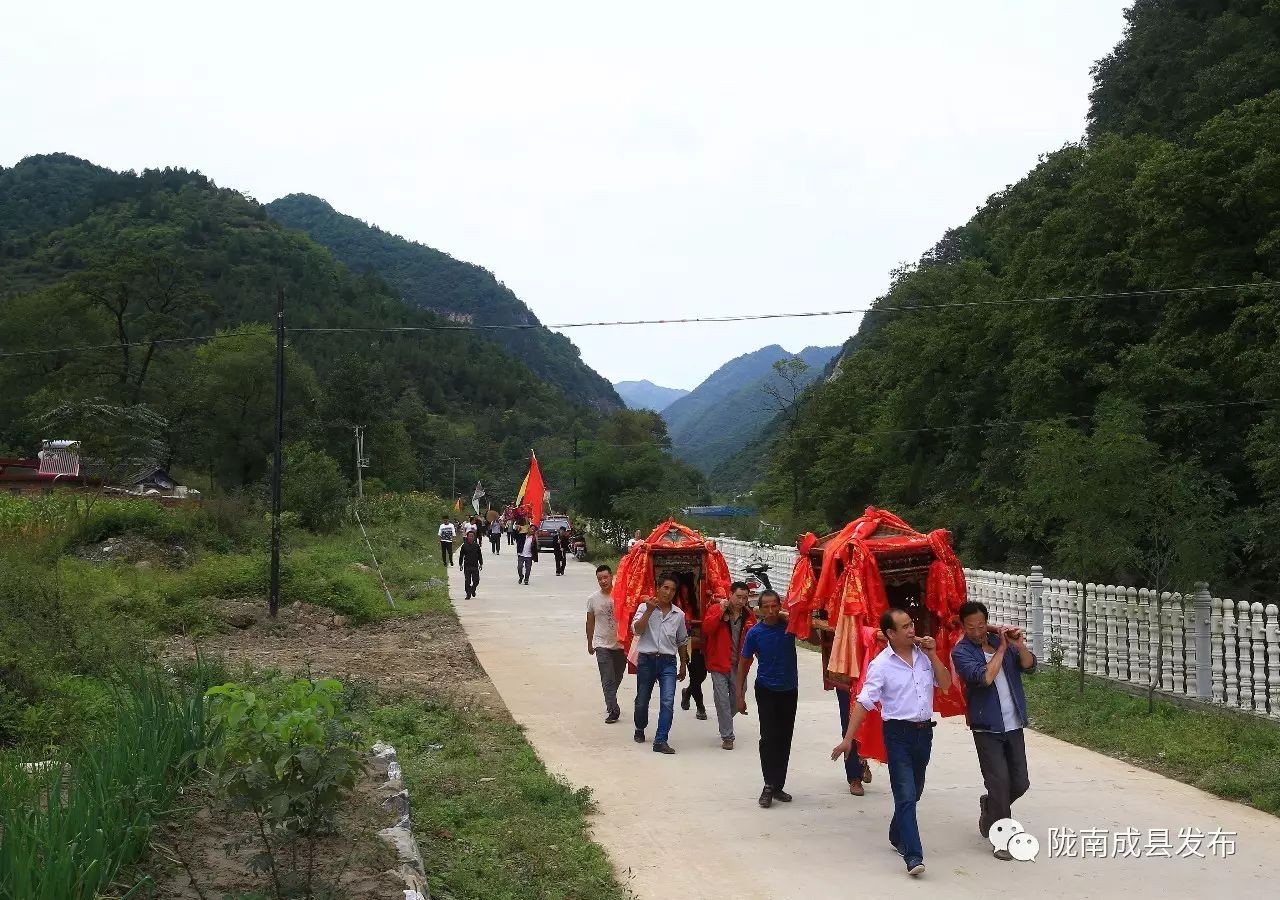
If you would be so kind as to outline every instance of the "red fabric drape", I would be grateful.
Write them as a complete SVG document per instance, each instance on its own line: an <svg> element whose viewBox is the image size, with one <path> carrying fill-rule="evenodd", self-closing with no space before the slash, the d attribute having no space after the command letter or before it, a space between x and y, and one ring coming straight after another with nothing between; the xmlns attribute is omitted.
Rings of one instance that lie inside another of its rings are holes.
<svg viewBox="0 0 1280 900"><path fill-rule="evenodd" d="M963 570L951 546L949 533L937 529L926 536L916 531L890 511L867 507L863 515L823 541L821 573L815 579L808 551L814 547L817 539L803 541L785 600L790 617L788 631L804 639L810 634L812 613L819 608L826 611L828 624L835 629L843 615L853 617L858 624L857 641L859 676L853 687L854 696L862 689L870 662L887 645L876 639L880 617L889 607L877 557L930 550L934 558L928 569L924 602L932 617L938 656L950 667L950 652L962 636L957 611L967 597ZM868 713L856 736L862 756L886 761L880 712ZM966 710L963 691L953 671L953 687L945 692L935 690L934 709L943 716L962 715Z"/></svg>

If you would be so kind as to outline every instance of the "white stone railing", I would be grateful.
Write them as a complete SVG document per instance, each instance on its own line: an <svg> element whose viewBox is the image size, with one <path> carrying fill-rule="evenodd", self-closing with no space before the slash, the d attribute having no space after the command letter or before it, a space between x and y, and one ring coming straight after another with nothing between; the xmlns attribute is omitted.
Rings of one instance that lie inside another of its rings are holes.
<svg viewBox="0 0 1280 900"><path fill-rule="evenodd" d="M1075 669L1079 660L1081 613L1083 608L1085 669L1088 674L1141 687L1149 686L1159 668L1159 689L1164 693L1208 701L1235 709L1280 719L1280 607L1214 597L1204 583L1188 594L1165 592L1158 599L1146 589L1045 578L1036 565L1028 576L965 568L968 597L986 604L993 622L1019 625L1028 631L1037 654L1046 659L1059 658L1064 666ZM798 553L792 547L764 545L722 537L717 540L735 579L744 576L743 567L754 558L769 563L773 588L784 592Z"/></svg>

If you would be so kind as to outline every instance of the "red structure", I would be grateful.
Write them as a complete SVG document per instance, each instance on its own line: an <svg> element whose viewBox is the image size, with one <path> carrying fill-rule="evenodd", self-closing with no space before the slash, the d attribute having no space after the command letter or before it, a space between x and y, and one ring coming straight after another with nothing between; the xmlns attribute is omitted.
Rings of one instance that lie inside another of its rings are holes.
<svg viewBox="0 0 1280 900"><path fill-rule="evenodd" d="M962 636L957 612L967 596L963 569L952 548L949 533L940 529L923 535L891 512L868 506L863 515L837 532L820 537L805 534L784 602L789 616L788 631L805 640L817 631L823 651L824 687L846 686L855 693L862 687L868 662L886 646L878 628L881 615L891 607L905 610L914 620L917 635L935 637L939 656L949 664L951 650ZM886 761L879 712L868 714L857 736L862 755ZM948 691L935 690L934 709L944 716L964 715L966 705L958 678Z"/></svg>
<svg viewBox="0 0 1280 900"><path fill-rule="evenodd" d="M667 572L674 574L680 582L676 602L692 620L691 635L696 642L700 636L700 624L704 609L714 600L727 598L731 580L727 563L713 541L708 541L698 532L670 518L654 529L646 539L633 546L619 563L613 595L619 638L628 649L631 641L630 624L639 604L654 596L657 576Z"/></svg>

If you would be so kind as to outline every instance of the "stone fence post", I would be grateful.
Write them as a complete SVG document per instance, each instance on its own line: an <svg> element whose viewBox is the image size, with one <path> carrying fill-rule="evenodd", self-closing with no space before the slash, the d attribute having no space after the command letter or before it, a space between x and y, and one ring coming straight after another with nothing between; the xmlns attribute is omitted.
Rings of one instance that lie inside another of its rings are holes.
<svg viewBox="0 0 1280 900"><path fill-rule="evenodd" d="M1207 583L1197 581L1193 598L1195 634L1196 697L1203 700L1212 700L1211 623L1211 615L1212 599Z"/></svg>
<svg viewBox="0 0 1280 900"><path fill-rule="evenodd" d="M1032 651L1038 660L1042 657L1044 646L1044 623L1043 590L1044 584L1042 568L1038 565L1032 565L1030 574L1027 579L1031 630Z"/></svg>

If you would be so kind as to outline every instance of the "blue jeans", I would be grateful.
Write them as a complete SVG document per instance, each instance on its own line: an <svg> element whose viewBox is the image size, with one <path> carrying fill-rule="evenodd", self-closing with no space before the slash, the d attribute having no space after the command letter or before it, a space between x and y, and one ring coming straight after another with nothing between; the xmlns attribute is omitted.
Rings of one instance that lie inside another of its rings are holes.
<svg viewBox="0 0 1280 900"><path fill-rule="evenodd" d="M883 733L895 810L889 829L889 841L900 851L908 868L924 860L916 813L917 802L923 794L926 770L930 757L933 733L932 727L918 728L887 720L883 726Z"/></svg>
<svg viewBox="0 0 1280 900"><path fill-rule="evenodd" d="M854 740L850 754L846 755L844 762L847 781L851 784L855 781L861 782L863 760L858 754L857 742ZM850 714L850 690L836 687L835 692L837 697L841 726L841 739L847 732Z"/></svg>
<svg viewBox="0 0 1280 900"><path fill-rule="evenodd" d="M647 727L652 690L656 681L660 684L660 707L654 744L667 743L674 715L677 667L675 655L640 654L637 663L637 692L634 709L634 723L637 730L642 731Z"/></svg>

